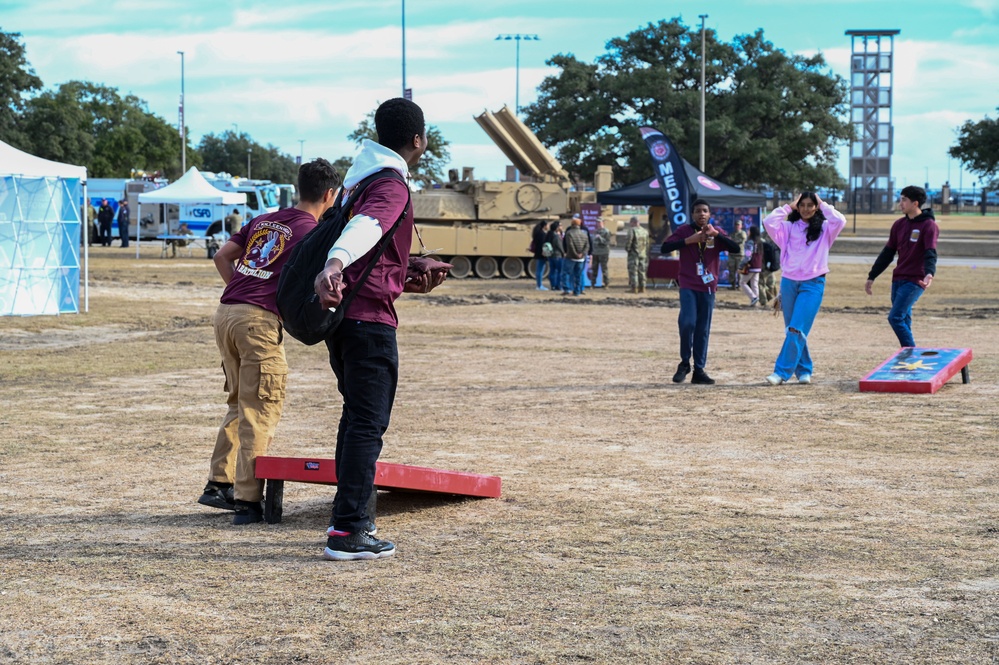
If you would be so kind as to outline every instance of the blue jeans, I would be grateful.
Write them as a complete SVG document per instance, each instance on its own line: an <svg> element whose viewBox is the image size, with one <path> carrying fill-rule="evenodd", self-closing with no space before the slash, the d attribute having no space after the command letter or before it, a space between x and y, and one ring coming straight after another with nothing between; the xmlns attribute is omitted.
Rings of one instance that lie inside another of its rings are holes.
<svg viewBox="0 0 999 665"><path fill-rule="evenodd" d="M562 257L553 256L548 258L549 266L549 279L552 290L560 290L562 287Z"/></svg>
<svg viewBox="0 0 999 665"><path fill-rule="evenodd" d="M545 258L535 258L536 282L537 289L541 289L543 285L543 279L546 266L549 260Z"/></svg>
<svg viewBox="0 0 999 665"><path fill-rule="evenodd" d="M901 347L914 347L915 344L911 328L912 322L911 314L914 305L924 292L923 288L912 282L902 280L892 282L891 295L892 307L888 315L888 321L896 335Z"/></svg>
<svg viewBox="0 0 999 665"><path fill-rule="evenodd" d="M812 375L813 365L807 345L807 338L821 305L824 292L825 276L820 276L804 281L796 281L782 277L780 291L786 334L783 345L775 363L774 372L786 381L793 375Z"/></svg>
<svg viewBox="0 0 999 665"><path fill-rule="evenodd" d="M680 354L682 362L689 365L693 353L693 364L695 368L704 370L706 364L711 322L715 300L715 293L696 291L689 289L681 288L679 292L680 296L680 310L678 318L678 323L680 339Z"/></svg>
<svg viewBox="0 0 999 665"><path fill-rule="evenodd" d="M565 290L571 290L574 295L578 295L583 293L583 278L585 261L575 261L566 259L565 262L569 265L566 271Z"/></svg>
<svg viewBox="0 0 999 665"><path fill-rule="evenodd" d="M326 342L329 352L330 364L337 379L337 387L343 398L343 406L336 439L335 467L338 481L330 525L339 530L357 532L373 517L365 513L373 491L376 463L382 448L382 436L388 427L398 379L398 356L395 328L388 325L345 319Z"/></svg>

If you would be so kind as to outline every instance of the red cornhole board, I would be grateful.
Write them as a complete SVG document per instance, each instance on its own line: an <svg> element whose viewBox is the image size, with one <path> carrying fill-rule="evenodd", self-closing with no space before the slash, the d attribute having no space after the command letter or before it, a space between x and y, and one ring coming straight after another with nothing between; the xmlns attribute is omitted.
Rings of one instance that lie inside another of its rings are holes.
<svg viewBox="0 0 999 665"><path fill-rule="evenodd" d="M374 482L376 489L408 491L477 497L499 498L501 490L501 477L491 476L391 463L377 462ZM300 482L333 485L337 484L334 459L261 456L256 459L255 478L266 480L264 507L264 518L271 524L280 522L283 510L283 485L286 480Z"/></svg>
<svg viewBox="0 0 999 665"><path fill-rule="evenodd" d="M894 354L872 372L860 381L860 391L923 393L934 393L960 371L964 383L970 383L970 376L968 365L972 359L972 349L964 349L905 347Z"/></svg>

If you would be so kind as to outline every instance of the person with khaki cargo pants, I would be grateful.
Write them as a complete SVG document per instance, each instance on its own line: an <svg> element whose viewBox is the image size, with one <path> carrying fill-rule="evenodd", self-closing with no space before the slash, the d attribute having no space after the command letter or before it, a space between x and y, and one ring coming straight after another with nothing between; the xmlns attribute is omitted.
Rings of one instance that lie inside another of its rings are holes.
<svg viewBox="0 0 999 665"><path fill-rule="evenodd" d="M278 277L294 246L317 224L317 220L334 202L341 180L329 161L318 159L301 167L299 171L300 203L295 207L256 217L231 237L212 258L226 286L213 321L216 340L222 360L228 409L219 429L211 461L209 481L197 503L216 508L235 511L233 525L251 524L262 521L263 482L255 478L255 459L267 452L282 413L288 370L283 343L283 330L276 302Z"/></svg>

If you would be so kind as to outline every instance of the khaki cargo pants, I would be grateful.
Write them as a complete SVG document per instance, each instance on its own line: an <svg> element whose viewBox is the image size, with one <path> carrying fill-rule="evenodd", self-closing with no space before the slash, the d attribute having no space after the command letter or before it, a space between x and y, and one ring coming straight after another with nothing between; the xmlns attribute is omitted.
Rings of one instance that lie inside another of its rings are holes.
<svg viewBox="0 0 999 665"><path fill-rule="evenodd" d="M283 343L283 331L277 315L252 304L221 304L215 313L214 326L216 340L222 359L222 367L225 373L228 410L219 430L212 459L210 481L234 483L235 499L254 503L263 499L263 482L255 479L255 459L266 454L282 412L288 371Z"/></svg>

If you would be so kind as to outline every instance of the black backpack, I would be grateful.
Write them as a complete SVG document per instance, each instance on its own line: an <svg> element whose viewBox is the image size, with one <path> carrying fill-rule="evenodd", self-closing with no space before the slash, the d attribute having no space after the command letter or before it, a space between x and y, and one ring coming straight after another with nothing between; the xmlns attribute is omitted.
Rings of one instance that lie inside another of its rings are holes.
<svg viewBox="0 0 999 665"><path fill-rule="evenodd" d="M342 190L333 206L325 212L317 224L293 249L279 276L276 299L284 328L291 336L307 345L313 345L323 341L333 333L344 317L344 313L355 295L381 256L406 213L409 203L403 208L403 212L390 231L379 240L377 251L357 281L334 311L321 307L314 286L315 277L325 268L329 251L341 234L352 216L352 208L358 197L372 182L382 178L392 178L407 183L398 173L389 169L384 169L360 181L345 203Z"/></svg>
<svg viewBox="0 0 999 665"><path fill-rule="evenodd" d="M763 269L770 272L775 272L781 269L780 260L780 250L772 241L763 241Z"/></svg>

